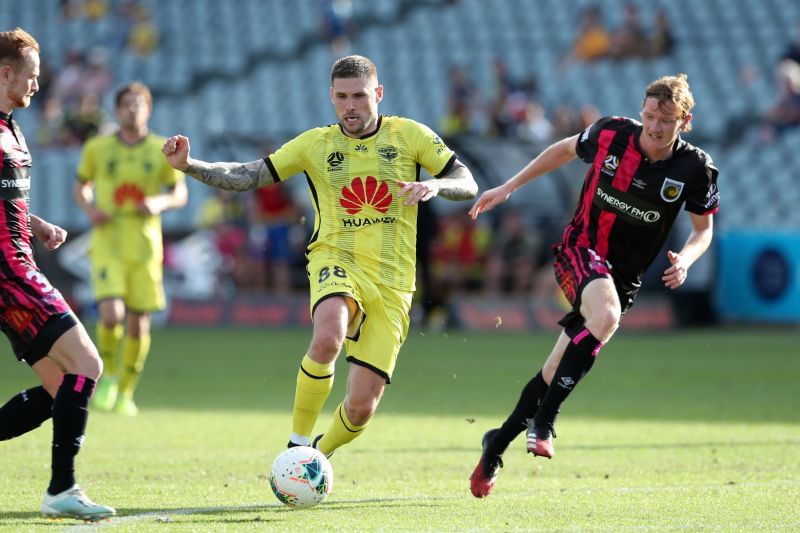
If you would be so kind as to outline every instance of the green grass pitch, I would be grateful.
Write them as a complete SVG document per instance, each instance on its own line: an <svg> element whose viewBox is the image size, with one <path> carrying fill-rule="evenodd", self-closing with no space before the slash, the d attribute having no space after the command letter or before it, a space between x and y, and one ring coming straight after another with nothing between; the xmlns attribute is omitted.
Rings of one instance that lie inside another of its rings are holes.
<svg viewBox="0 0 800 533"><path fill-rule="evenodd" d="M270 464L288 440L296 368L309 340L309 331L285 331L164 329L154 332L153 349L138 393L140 416L129 419L93 412L84 447L78 459L79 481L93 499L116 506L120 516L99 526L119 531L539 531L800 530L800 334L797 330L733 329L640 334L622 332L602 351L592 372L565 404L557 426L556 457L550 461L525 454L523 438L511 443L494 494L481 501L470 496L468 478L477 461L483 431L500 423L525 383L540 366L554 341L553 334L411 333L377 415L363 436L334 454L335 488L326 502L311 510L293 511L279 505L266 483ZM20 438L0 444L0 531L80 531L99 527L40 518L38 509L48 476L51 423ZM36 381L25 364L15 364L6 342L0 376L0 402ZM347 364L341 359L334 390L317 428L323 431L344 391Z"/></svg>

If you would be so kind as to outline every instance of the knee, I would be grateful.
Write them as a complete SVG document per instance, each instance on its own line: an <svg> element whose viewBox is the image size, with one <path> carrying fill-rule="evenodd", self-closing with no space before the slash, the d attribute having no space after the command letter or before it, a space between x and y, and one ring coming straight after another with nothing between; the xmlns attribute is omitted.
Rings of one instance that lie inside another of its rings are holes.
<svg viewBox="0 0 800 533"><path fill-rule="evenodd" d="M591 319L586 321L586 326L595 337L602 342L607 342L619 326L621 315L619 308L612 308L606 307L592 314Z"/></svg>
<svg viewBox="0 0 800 533"><path fill-rule="evenodd" d="M350 398L349 396L345 403L345 408L348 419L352 425L361 426L367 423L375 412L377 405L377 401L375 398L361 397Z"/></svg>
<svg viewBox="0 0 800 533"><path fill-rule="evenodd" d="M327 363L335 359L341 349L344 340L341 336L334 332L322 332L315 335L309 349L309 355L318 362Z"/></svg>

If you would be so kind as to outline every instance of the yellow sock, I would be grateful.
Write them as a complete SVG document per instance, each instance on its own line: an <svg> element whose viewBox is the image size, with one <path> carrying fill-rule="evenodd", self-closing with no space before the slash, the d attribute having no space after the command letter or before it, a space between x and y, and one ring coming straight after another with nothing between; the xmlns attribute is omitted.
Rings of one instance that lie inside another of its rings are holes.
<svg viewBox="0 0 800 533"><path fill-rule="evenodd" d="M307 355L305 355L298 370L293 413L293 433L299 436L310 437L321 410L333 387L335 362L327 364L321 364L314 361Z"/></svg>
<svg viewBox="0 0 800 533"><path fill-rule="evenodd" d="M120 324L110 328L103 325L102 322L98 322L96 326L97 347L104 365L104 376L116 379L118 371L118 364L117 366L119 346L123 335L123 326Z"/></svg>
<svg viewBox="0 0 800 533"><path fill-rule="evenodd" d="M123 366L119 386L119 394L132 397L135 389L137 385L146 360L149 353L151 339L149 335L144 335L138 339L127 336L125 338L123 353Z"/></svg>
<svg viewBox="0 0 800 533"><path fill-rule="evenodd" d="M359 426L352 424L347 417L344 403L340 403L336 410L333 421L323 436L317 443L317 448L326 455L330 455L339 447L350 442L360 435L369 423Z"/></svg>

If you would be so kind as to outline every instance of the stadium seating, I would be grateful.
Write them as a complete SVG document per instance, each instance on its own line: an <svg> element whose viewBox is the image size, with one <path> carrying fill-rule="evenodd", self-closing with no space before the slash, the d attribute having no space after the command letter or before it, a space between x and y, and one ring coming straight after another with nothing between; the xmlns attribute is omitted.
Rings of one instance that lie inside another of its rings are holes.
<svg viewBox="0 0 800 533"><path fill-rule="evenodd" d="M377 62L386 91L382 112L409 116L437 127L446 107L446 73L453 64L464 66L484 96L493 92L492 61L502 56L515 78L536 77L540 99L548 112L560 105L594 104L601 114L638 115L643 85L661 74L687 72L697 100L694 131L688 136L713 154L720 169L724 208L720 214L720 228L779 225L800 228L797 185L800 166L799 133L790 132L769 144L758 141L753 131L738 132L744 123L752 129L777 92L771 71L800 20L800 3L795 0L690 0L660 1L634 0L646 29L656 9L667 11L677 45L670 57L562 65L561 60L575 38L580 11L591 4L600 7L606 27L617 27L622 15L618 0L536 0L499 0L464 0L448 2L417 0L353 0L355 28L351 50L371 56ZM112 52L115 80L140 79L152 86L157 100L152 127L161 134L186 133L192 138L194 152L209 160L231 160L233 149L223 138L259 138L276 142L308 127L335 121L328 97L328 74L333 53L321 37L318 0L230 0L222 3L216 0L139 0L151 14L161 36L161 47L145 58L124 51ZM55 0L31 0L24 2L0 2L0 19L26 28L42 42L44 58L59 68L66 50L105 44L113 27L112 20L61 19ZM47 212L55 221L72 227L85 218L51 194L71 186L76 155L74 150L36 150L34 206ZM187 229L207 190L192 184L190 207L167 217L168 228ZM17 114L32 143L37 117L28 110ZM755 75L742 80L749 68ZM765 211L762 200L773 207Z"/></svg>

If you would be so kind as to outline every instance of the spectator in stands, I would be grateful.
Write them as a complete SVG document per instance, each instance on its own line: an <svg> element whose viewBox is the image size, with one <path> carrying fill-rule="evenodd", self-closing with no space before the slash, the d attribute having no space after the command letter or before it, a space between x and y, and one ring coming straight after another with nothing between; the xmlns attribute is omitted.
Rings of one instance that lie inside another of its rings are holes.
<svg viewBox="0 0 800 533"><path fill-rule="evenodd" d="M625 59L635 57L642 57L647 55L649 49L648 40L641 26L638 8L635 4L627 4L624 9L624 14L622 24L612 35L610 53L613 58L618 59Z"/></svg>
<svg viewBox="0 0 800 533"><path fill-rule="evenodd" d="M788 59L800 64L800 20L798 20L794 38L787 46L781 57L781 60Z"/></svg>
<svg viewBox="0 0 800 533"><path fill-rule="evenodd" d="M778 88L778 94L776 100L767 110L765 116L765 124L762 130L762 139L769 142L787 130L800 126L800 65L791 59L783 59L776 69L776 81Z"/></svg>
<svg viewBox="0 0 800 533"><path fill-rule="evenodd" d="M611 51L612 39L610 34L602 22L600 9L595 6L588 6L582 11L580 19L580 27L577 38L573 44L572 48L566 59L567 61L574 60L582 62L589 62L608 57Z"/></svg>
<svg viewBox="0 0 800 533"><path fill-rule="evenodd" d="M108 0L83 0L83 13L86 19L94 22L103 19L108 14L109 8Z"/></svg>
<svg viewBox="0 0 800 533"><path fill-rule="evenodd" d="M536 227L526 223L524 212L519 209L511 207L499 212L499 223L486 260L485 291L489 294L498 294L502 293L521 296L529 293L537 264L537 256L542 243L542 236Z"/></svg>
<svg viewBox="0 0 800 533"><path fill-rule="evenodd" d="M528 101L526 106L524 120L517 128L517 133L520 138L536 143L547 142L552 141L554 130L554 126L547 117L543 106L537 101Z"/></svg>
<svg viewBox="0 0 800 533"><path fill-rule="evenodd" d="M215 190L214 194L205 199L199 208L195 222L199 229L208 231L214 249L217 253L215 293L221 296L230 296L239 291L257 291L263 289L263 263L250 252L246 208L242 201L242 196L229 191Z"/></svg>
<svg viewBox="0 0 800 533"><path fill-rule="evenodd" d="M325 38L330 44L332 54L339 56L348 53L351 47L350 35L352 30L352 25L353 9L352 0L321 0L321 21L322 33Z"/></svg>
<svg viewBox="0 0 800 533"><path fill-rule="evenodd" d="M150 12L144 5L137 3L132 7L133 24L130 31L128 39L128 48L137 55L143 57L149 56L158 46L160 39L160 32L152 20Z"/></svg>
<svg viewBox="0 0 800 533"><path fill-rule="evenodd" d="M109 23L106 31L103 36L103 44L115 52L121 51L127 49L131 31L135 24L135 13L137 8L137 4L136 0L122 0L115 3L114 8L109 18Z"/></svg>
<svg viewBox="0 0 800 533"><path fill-rule="evenodd" d="M675 42L671 24L666 11L664 9L660 9L656 12L652 31L649 40L649 56L656 57L671 55Z"/></svg>
<svg viewBox="0 0 800 533"><path fill-rule="evenodd" d="M65 115L64 125L66 132L65 140L68 145L80 145L95 135L109 133L111 126L107 118L100 105L100 97L95 93L87 93L82 98L79 104L68 109Z"/></svg>
<svg viewBox="0 0 800 533"><path fill-rule="evenodd" d="M98 47L94 47L87 52L86 57L86 62L81 77L79 85L80 100L87 94L93 94L101 96L111 89L113 82L113 75L108 66L108 52L104 48Z"/></svg>
<svg viewBox="0 0 800 533"><path fill-rule="evenodd" d="M450 69L449 76L449 84L447 96L447 113L443 119L441 128L443 135L449 136L469 132L471 128L474 101L476 90L466 70L460 66L455 66Z"/></svg>
<svg viewBox="0 0 800 533"><path fill-rule="evenodd" d="M37 143L42 147L54 147L67 145L70 141L66 128L64 111L60 100L56 98L50 98L46 101L42 110L39 122L39 127L36 135Z"/></svg>
<svg viewBox="0 0 800 533"><path fill-rule="evenodd" d="M290 292L292 283L291 269L294 253L291 240L291 229L300 217L299 209L291 194L288 184L279 183L271 187L263 187L254 191L251 198L250 220L251 230L256 236L258 260L263 263L262 274L263 278L262 285L279 294L286 294Z"/></svg>
<svg viewBox="0 0 800 533"><path fill-rule="evenodd" d="M86 74L85 55L83 51L76 49L71 49L66 52L63 66L56 74L53 83L51 96L55 97L64 105L70 105L79 101L82 94L82 82Z"/></svg>

